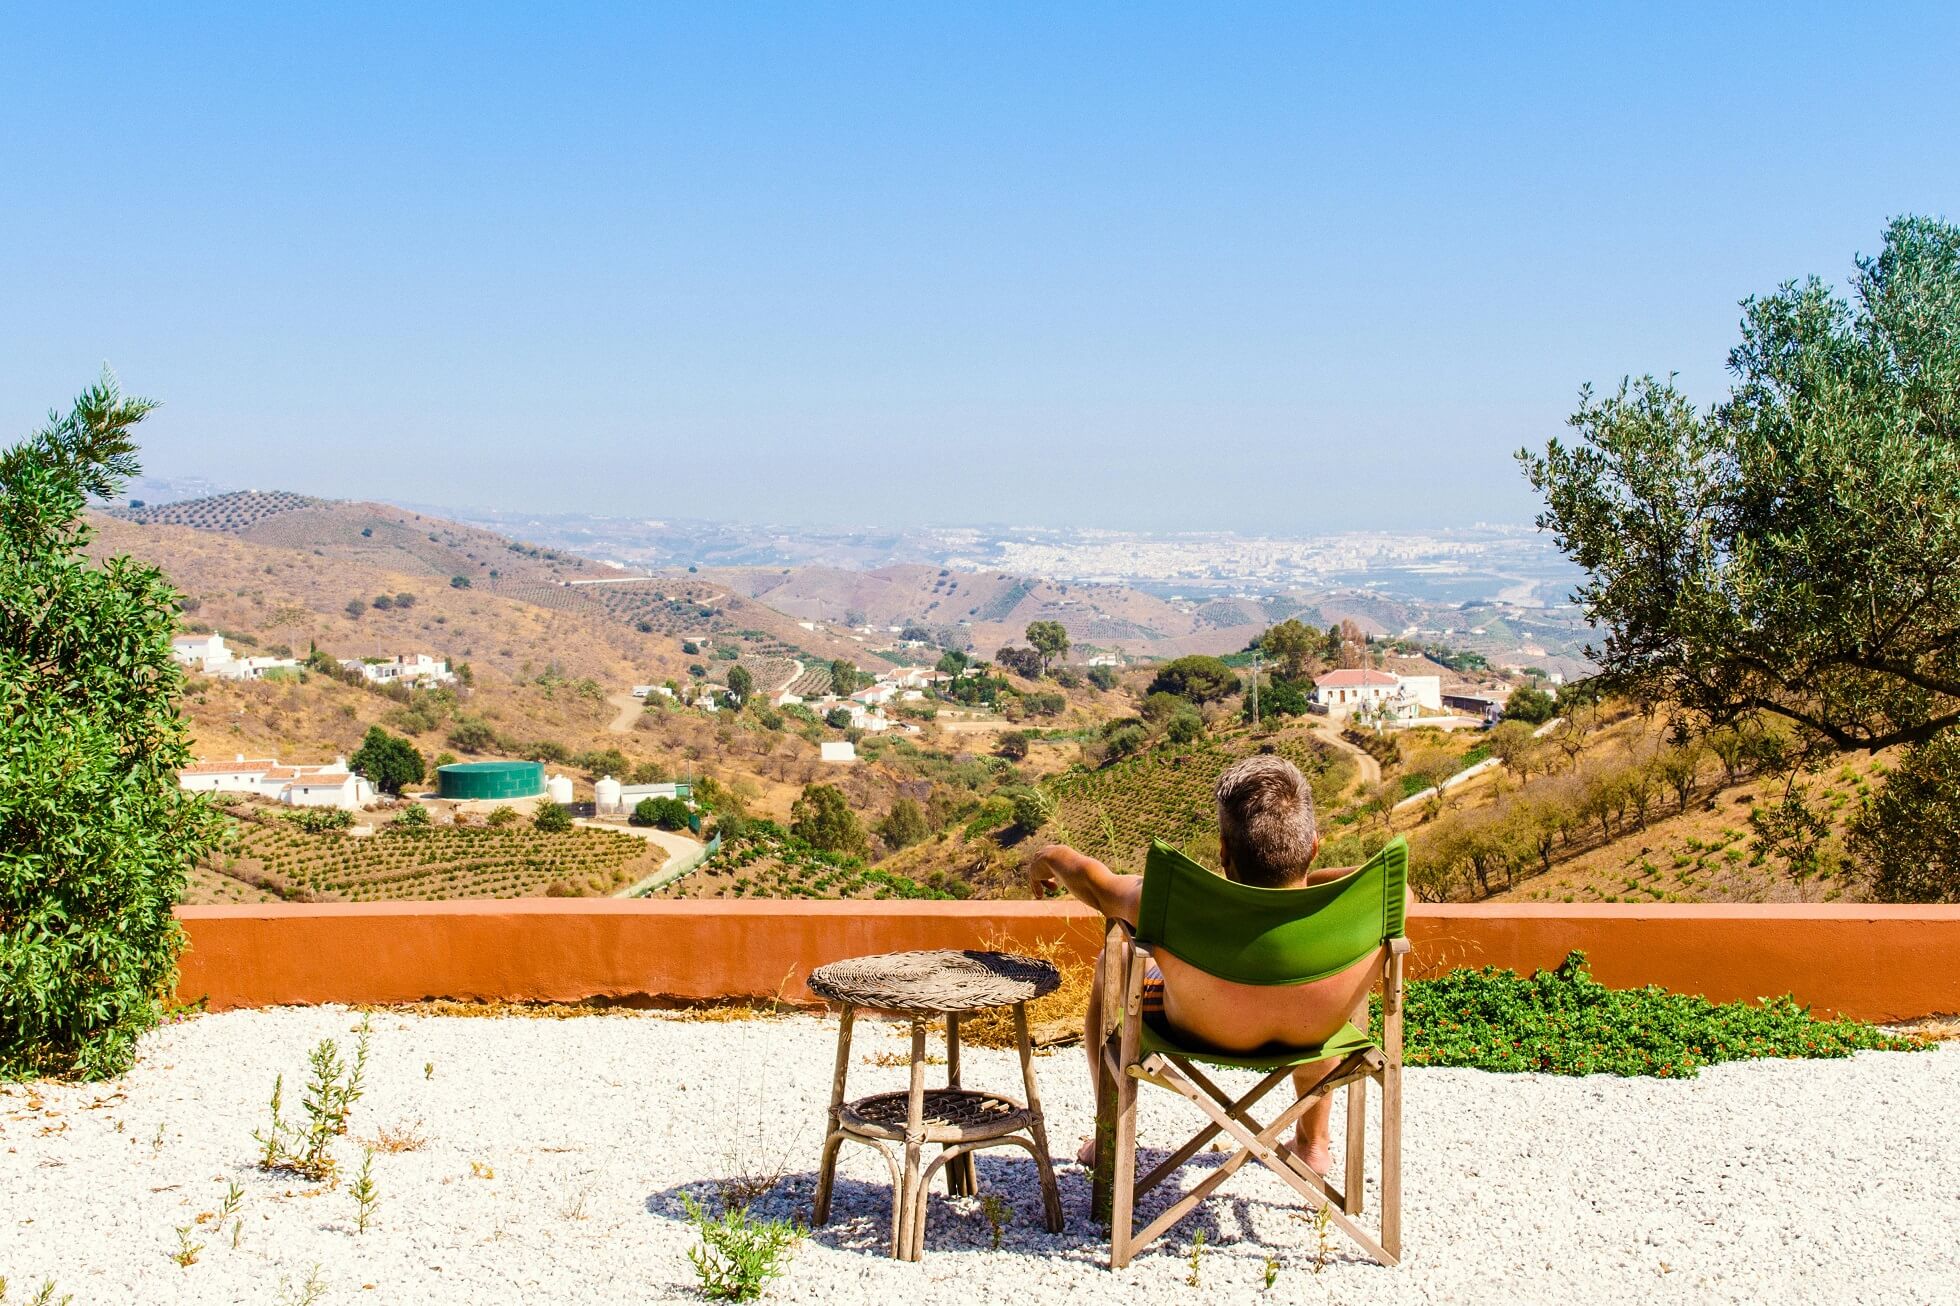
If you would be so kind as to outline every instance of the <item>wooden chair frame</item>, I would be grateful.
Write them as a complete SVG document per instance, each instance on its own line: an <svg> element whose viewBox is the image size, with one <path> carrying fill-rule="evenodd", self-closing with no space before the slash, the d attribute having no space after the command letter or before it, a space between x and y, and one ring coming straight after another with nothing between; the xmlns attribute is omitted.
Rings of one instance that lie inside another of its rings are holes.
<svg viewBox="0 0 1960 1306"><path fill-rule="evenodd" d="M1150 956L1125 922L1108 921L1097 983L1102 999L1102 1028L1097 1051L1097 1148L1093 1195L1095 1217L1111 1225L1110 1268L1121 1269L1204 1200L1249 1159L1272 1170L1380 1264L1395 1266L1401 1257L1401 1136L1403 1045L1403 960L1410 947L1406 938L1388 938L1381 973L1384 1017L1381 1044L1345 1057L1307 1093L1265 1125L1250 1110L1294 1073L1291 1066L1268 1072L1252 1090L1234 1099L1186 1057L1163 1053L1140 1055L1143 989ZM1140 1081L1168 1089L1191 1101L1211 1122L1140 1180L1136 1169L1136 1094ZM1345 1166L1339 1189L1281 1149L1283 1136L1318 1098L1343 1086L1347 1090ZM1133 1225L1136 1202L1179 1169L1222 1132L1240 1145L1232 1156L1140 1231ZM1366 1128L1366 1084L1372 1078L1381 1088L1381 1213L1378 1239L1353 1218L1362 1214Z"/></svg>

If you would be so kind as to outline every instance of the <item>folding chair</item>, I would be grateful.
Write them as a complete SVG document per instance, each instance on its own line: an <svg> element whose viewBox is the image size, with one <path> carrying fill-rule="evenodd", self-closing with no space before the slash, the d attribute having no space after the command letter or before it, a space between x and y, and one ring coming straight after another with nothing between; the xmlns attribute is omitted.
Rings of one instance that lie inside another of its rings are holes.
<svg viewBox="0 0 1960 1306"><path fill-rule="evenodd" d="M1402 1023L1406 842L1398 838L1353 873L1333 881L1298 888L1268 889L1229 882L1159 840L1147 856L1138 928L1108 921L1103 966L1098 975L1103 1014L1097 1085L1097 1163L1094 1175L1094 1210L1111 1225L1110 1268L1118 1270L1195 1208L1250 1158L1272 1170L1380 1263L1393 1266L1400 1258ZM1149 953L1158 948L1223 980L1262 987L1303 983L1334 975L1382 949L1383 1039L1379 1046L1351 1022L1318 1047L1264 1048L1244 1056L1182 1045L1165 1026L1143 1017L1142 998ZM1211 1122L1140 1180L1136 1172L1136 1095L1139 1082L1166 1088L1190 1100ZM1346 1087L1346 1166L1338 1189L1282 1149L1283 1136L1319 1096ZM1190 1160L1221 1132L1239 1144L1239 1150L1140 1231L1133 1226L1136 1202ZM1380 1241L1353 1219L1362 1212L1366 1082L1373 1078L1382 1089ZM1250 1111L1300 1065L1331 1059L1338 1063L1311 1091L1265 1125ZM1252 1090L1235 1098L1197 1067L1196 1063L1257 1071L1264 1075Z"/></svg>

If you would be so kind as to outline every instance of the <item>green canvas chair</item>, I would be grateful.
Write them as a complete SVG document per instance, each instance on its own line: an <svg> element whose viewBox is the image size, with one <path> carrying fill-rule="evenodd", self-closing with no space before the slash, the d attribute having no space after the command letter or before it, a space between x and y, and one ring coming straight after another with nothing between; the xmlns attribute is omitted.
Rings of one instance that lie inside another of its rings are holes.
<svg viewBox="0 0 1960 1306"><path fill-rule="evenodd" d="M1111 1268L1121 1268L1204 1200L1250 1158L1271 1169L1380 1263L1393 1266L1400 1258L1402 1002L1407 845L1399 837L1354 872L1335 881L1298 888L1264 889L1228 881L1163 843L1155 842L1146 861L1138 928L1108 921L1100 984L1104 1027L1098 1060L1095 1211L1111 1223ZM1264 987L1305 983L1338 973L1379 952L1384 1005L1383 1038L1379 1046L1351 1022L1318 1047L1270 1047L1242 1056L1181 1045L1168 1029L1143 1017L1142 997L1149 954L1160 949L1223 980ZM1136 1096L1139 1083L1160 1086L1190 1100L1210 1122L1141 1180L1136 1174ZM1280 1148L1285 1136L1316 1098L1344 1086L1347 1111L1345 1170L1338 1189ZM1133 1224L1136 1202L1190 1160L1222 1132L1239 1144L1238 1151L1140 1231ZM1367 1080L1381 1085L1381 1209L1378 1240L1355 1220L1362 1209ZM1337 1063L1315 1088L1265 1125L1250 1112L1298 1066L1331 1059ZM1215 1083L1196 1063L1255 1071L1263 1076L1252 1090L1235 1098Z"/></svg>

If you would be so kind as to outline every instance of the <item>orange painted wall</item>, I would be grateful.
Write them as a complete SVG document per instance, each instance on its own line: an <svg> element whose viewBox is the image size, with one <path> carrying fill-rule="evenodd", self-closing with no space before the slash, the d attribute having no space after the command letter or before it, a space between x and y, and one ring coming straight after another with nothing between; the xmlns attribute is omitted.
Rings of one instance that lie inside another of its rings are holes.
<svg viewBox="0 0 1960 1306"><path fill-rule="evenodd" d="M182 1001L206 999L213 1010L278 1004L407 1002L428 998L562 1002L593 998L676 1001L779 995L792 1002L815 1002L803 982L813 967L841 957L902 949L987 946L1025 949L1052 938L1088 956L1100 940L1099 922L1085 908L1059 903L726 902L523 899L500 901L187 907L178 912L190 939L178 990ZM1613 987L1653 984L1723 1000L1790 993L1820 1009L1876 1020L1960 1010L1960 907L1824 906L1534 906L1481 904L1416 907L1408 920L1416 974L1490 964L1524 971L1554 965L1574 948L1588 952L1594 975Z"/></svg>

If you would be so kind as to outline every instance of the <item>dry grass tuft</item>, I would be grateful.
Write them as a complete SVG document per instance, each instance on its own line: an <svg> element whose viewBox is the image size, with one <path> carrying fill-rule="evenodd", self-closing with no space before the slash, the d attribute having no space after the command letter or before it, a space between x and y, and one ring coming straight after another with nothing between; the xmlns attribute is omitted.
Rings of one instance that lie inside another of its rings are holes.
<svg viewBox="0 0 1960 1306"><path fill-rule="evenodd" d="M1080 1039L1095 975L1094 961L1078 960L1078 950L1065 935L1041 940L1033 947L1033 955L1056 966L1062 978L1058 989L1028 1005L1028 1017L1033 1043L1045 1047ZM1014 1047L1014 1027L1011 1009L1000 1008L961 1020L962 1042L984 1047L1006 1049ZM1101 931L1096 923L1073 926L1071 932L1097 937ZM993 950L1019 952L1019 947L1001 940L989 940L985 946Z"/></svg>
<svg viewBox="0 0 1960 1306"><path fill-rule="evenodd" d="M365 1146L373 1152L394 1154L416 1151L425 1146L427 1139L422 1130L422 1123L419 1119L413 1122L379 1127L372 1138L366 1141Z"/></svg>
<svg viewBox="0 0 1960 1306"><path fill-rule="evenodd" d="M1881 1027L1888 1031L1931 1042L1960 1041L1960 1014L1938 1013L1913 1020L1886 1024Z"/></svg>

